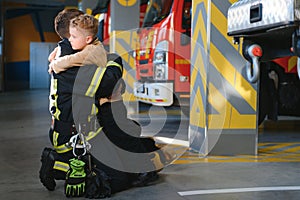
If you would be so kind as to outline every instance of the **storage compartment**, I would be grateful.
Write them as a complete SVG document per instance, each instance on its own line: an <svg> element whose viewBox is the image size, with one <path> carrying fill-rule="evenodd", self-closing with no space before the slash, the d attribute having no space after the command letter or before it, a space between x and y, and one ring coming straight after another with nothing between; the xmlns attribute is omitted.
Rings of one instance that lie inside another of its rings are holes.
<svg viewBox="0 0 300 200"><path fill-rule="evenodd" d="M258 80L260 68L260 62L267 62L277 58L296 55L300 58L300 0L240 0L232 5L228 10L227 20L228 19L227 35L233 36L235 44L239 44L241 38L243 38L242 50L243 56L247 59L246 70L247 77L249 82L254 83ZM298 70L299 78L300 74Z"/></svg>
<svg viewBox="0 0 300 200"><path fill-rule="evenodd" d="M279 29L284 29L287 27L297 27L299 23L300 15L300 0L240 0L231 6L228 11L228 30L227 32L229 36L244 36L266 32L272 31L276 31Z"/></svg>
<svg viewBox="0 0 300 200"><path fill-rule="evenodd" d="M252 61L247 52L248 48L253 44L259 45L262 49L263 53L259 61L268 61L276 58L295 55L300 56L300 35L299 31L300 17L300 0L240 0L232 5L228 10L228 25L227 34L234 37L235 40L238 44L240 37L243 37L243 54L246 59L251 62Z"/></svg>

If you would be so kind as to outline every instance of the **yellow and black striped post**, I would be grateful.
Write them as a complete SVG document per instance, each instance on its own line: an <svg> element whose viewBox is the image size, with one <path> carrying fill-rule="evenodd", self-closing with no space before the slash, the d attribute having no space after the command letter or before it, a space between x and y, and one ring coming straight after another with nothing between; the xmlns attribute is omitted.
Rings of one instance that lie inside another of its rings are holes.
<svg viewBox="0 0 300 200"><path fill-rule="evenodd" d="M257 84L252 84L248 82L246 78L245 67L246 62L241 54L239 50L239 46L233 44L233 38L227 36L227 12L234 0L194 0L192 7L192 29L191 62L191 89L190 112L189 140L191 148L203 155L212 154L216 155L233 154L257 154L257 115L258 95Z"/></svg>
<svg viewBox="0 0 300 200"><path fill-rule="evenodd" d="M111 5L111 24L110 47L110 51L119 54L123 59L123 67L124 65L123 77L126 83L126 92L124 95L124 100L127 104L128 112L129 114L137 112L138 108L137 102L133 94L133 85L136 78L135 64L134 57L134 52L136 48L137 28L139 27L140 15L140 0L118 0L116 1L110 1ZM130 13L130 15L127 14Z"/></svg>

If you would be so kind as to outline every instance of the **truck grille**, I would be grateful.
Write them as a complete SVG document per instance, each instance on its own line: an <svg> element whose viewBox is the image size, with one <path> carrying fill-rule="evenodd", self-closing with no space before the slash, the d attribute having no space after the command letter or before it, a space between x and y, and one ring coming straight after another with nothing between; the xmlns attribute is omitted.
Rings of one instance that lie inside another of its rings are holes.
<svg viewBox="0 0 300 200"><path fill-rule="evenodd" d="M139 64L141 65L146 64L148 64L148 60L139 60Z"/></svg>

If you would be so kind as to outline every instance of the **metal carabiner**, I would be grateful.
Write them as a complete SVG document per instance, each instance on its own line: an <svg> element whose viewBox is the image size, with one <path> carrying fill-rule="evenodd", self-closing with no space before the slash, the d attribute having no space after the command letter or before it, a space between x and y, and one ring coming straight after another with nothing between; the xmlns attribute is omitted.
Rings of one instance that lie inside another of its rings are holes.
<svg viewBox="0 0 300 200"><path fill-rule="evenodd" d="M75 157L84 156L91 148L91 147L90 143L88 143L83 133L82 133L80 128L79 127L79 132L75 135L71 137L69 141L69 145L73 148L73 154ZM77 155L76 153L76 149L83 149L83 153L81 155Z"/></svg>

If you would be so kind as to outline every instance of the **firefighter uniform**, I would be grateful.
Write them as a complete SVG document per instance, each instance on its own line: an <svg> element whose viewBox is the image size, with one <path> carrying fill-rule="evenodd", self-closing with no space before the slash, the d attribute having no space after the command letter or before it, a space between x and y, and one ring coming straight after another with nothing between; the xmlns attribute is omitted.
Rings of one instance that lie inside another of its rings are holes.
<svg viewBox="0 0 300 200"><path fill-rule="evenodd" d="M97 116L100 126L103 127L103 132L112 144L128 152L139 153L147 153L155 151L159 149L155 144L155 141L151 138L141 137L141 127L136 121L132 120L127 117L127 110L122 99L115 101L107 102L100 105L98 99L102 98L106 98L110 99L113 93L117 93L121 95L125 90L125 83L122 78L123 69L122 60L120 56L114 54L108 55L108 62L106 70L106 74L103 78L99 88L96 93L96 104L98 109ZM117 177L115 173L123 175L126 174L132 180L131 185L136 186L142 186L158 178L157 172L145 173L147 177L140 176L140 173L135 173L131 172L125 173L125 172L106 170L107 174L113 177ZM119 179L112 178L111 185L112 189L116 188L125 187L125 185L121 185ZM145 165L154 166L149 168L155 169L155 164L151 161L150 156L139 162ZM123 169L130 169L133 163L128 163L129 161L124 158L120 158L123 163ZM118 148L110 148L111 151ZM142 177L144 180L137 180ZM116 67L121 70L115 70ZM135 183L136 181L136 185L132 185ZM121 152L117 152L117 154Z"/></svg>
<svg viewBox="0 0 300 200"><path fill-rule="evenodd" d="M72 135L76 133L76 129L74 123L72 109L72 98L73 88L77 73L78 73L79 67L74 67L58 74L53 73L51 79L50 91L49 100L49 109L52 116L52 123L50 128L49 133L50 140L56 152L57 152L54 165L55 179L64 179L66 173L69 168L68 161L69 163L69 159L73 158L72 148L68 147L66 144L71 139ZM70 55L76 53L72 48L68 40L64 39L57 44L60 49L60 56Z"/></svg>
<svg viewBox="0 0 300 200"><path fill-rule="evenodd" d="M91 66L81 67L73 67L57 74L52 73L49 100L50 100L49 109L52 116L52 123L49 132L49 137L54 149L54 151L49 148L45 148L42 154L42 166L40 170L40 179L44 186L49 190L54 190L56 184L54 180L64 180L69 167L69 159L74 158L73 149L69 144L71 137L76 134L77 134L78 127L74 125L79 123L87 125L86 131L96 134L100 132L101 128L95 126L96 116L93 121L91 116L95 115L94 96L96 91L99 86L102 77L105 71L105 68L92 65ZM60 56L70 55L75 53L67 39L64 39L58 43ZM50 176L45 173L49 171L53 172ZM52 169L48 169L50 165ZM77 79L83 79L78 81Z"/></svg>

